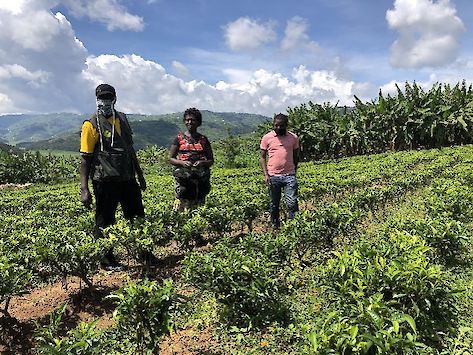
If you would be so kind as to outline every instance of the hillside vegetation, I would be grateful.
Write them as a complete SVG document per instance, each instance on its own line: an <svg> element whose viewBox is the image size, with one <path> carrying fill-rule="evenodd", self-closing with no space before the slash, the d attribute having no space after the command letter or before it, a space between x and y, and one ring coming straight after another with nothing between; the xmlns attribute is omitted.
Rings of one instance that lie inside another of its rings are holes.
<svg viewBox="0 0 473 355"><path fill-rule="evenodd" d="M174 211L174 183L164 149L153 145L138 152L149 185L144 195L145 217L130 223L119 212L116 224L105 229L102 239L93 238L94 213L79 204L78 159L6 152L0 155L0 181L5 182L5 172L16 172L11 180L36 182L25 188L4 187L0 196L0 299L4 314L0 319L0 351L52 354L129 354L190 352L201 354L469 354L473 346L473 148L471 142L473 123L473 89L462 84L452 87L440 84L426 92L413 83L395 96L382 96L370 103L357 102L354 110L341 111L332 105L307 103L289 110L291 126L300 135L303 161L297 170L301 210L292 221L285 220L278 232L269 228L267 211L269 198L258 163L260 136L271 127L263 124L256 133L240 138L233 135L214 143L216 159L211 178L212 189L204 205L191 212ZM23 322L15 321L17 305L32 297L30 292L73 277L79 278L84 291L70 297L68 304L53 306L48 320L32 318ZM107 280L108 274L98 269L100 258L112 245L128 269L122 276L127 279L120 288L103 287L97 280ZM98 308L95 321L81 322L80 310ZM142 255L150 251L160 259L154 267ZM203 237L209 244L203 248L195 242ZM20 342L12 341L11 333L22 337ZM102 320L113 315L113 321L103 325Z"/></svg>
<svg viewBox="0 0 473 355"><path fill-rule="evenodd" d="M82 123L90 115L78 115L66 113L58 114L36 115L6 115L0 117L0 139L10 144L15 144L19 147L31 150L49 150L78 151L80 142L80 130ZM139 149L152 145L157 145L163 147L168 147L179 130L183 130L182 119L182 112L158 115L145 115L129 114L128 118L135 135L135 146ZM226 137L230 134L243 134L252 132L262 123L270 118L261 115L242 113L219 113L202 110L204 123L201 131L213 141Z"/></svg>

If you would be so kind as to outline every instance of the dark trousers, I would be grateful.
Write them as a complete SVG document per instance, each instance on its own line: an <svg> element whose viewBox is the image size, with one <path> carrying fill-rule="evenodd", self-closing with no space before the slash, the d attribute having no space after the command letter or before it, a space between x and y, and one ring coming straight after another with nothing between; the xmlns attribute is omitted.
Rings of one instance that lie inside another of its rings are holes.
<svg viewBox="0 0 473 355"><path fill-rule="evenodd" d="M140 188L137 182L133 178L133 180L114 182L105 182L93 181L93 189L96 202L95 220L96 228L94 234L98 231L100 234L100 228L106 227L115 223L116 222L115 215L119 203L121 205L125 218L130 219L137 217L144 217L144 209L142 201L142 197Z"/></svg>

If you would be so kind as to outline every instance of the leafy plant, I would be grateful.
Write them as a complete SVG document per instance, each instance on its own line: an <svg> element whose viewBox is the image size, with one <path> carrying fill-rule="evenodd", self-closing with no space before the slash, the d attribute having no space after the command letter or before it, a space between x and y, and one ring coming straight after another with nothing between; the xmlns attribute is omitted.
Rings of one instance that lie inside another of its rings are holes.
<svg viewBox="0 0 473 355"><path fill-rule="evenodd" d="M285 286L279 263L255 248L249 248L234 246L229 242L221 241L211 252L203 254L195 252L186 257L184 263L186 278L198 287L215 293L218 301L225 307L221 317L228 319L233 324L244 327L259 326L266 324L274 320L284 321L286 317L283 297Z"/></svg>
<svg viewBox="0 0 473 355"><path fill-rule="evenodd" d="M117 322L117 327L118 331L128 336L136 345L141 354L146 351L150 352L154 352L161 337L169 332L172 328L172 323L169 312L173 305L176 299L173 293L173 284L171 280L165 280L163 284L159 286L158 282L144 279L130 283L120 291L107 297L111 299L116 303L117 307L113 314Z"/></svg>

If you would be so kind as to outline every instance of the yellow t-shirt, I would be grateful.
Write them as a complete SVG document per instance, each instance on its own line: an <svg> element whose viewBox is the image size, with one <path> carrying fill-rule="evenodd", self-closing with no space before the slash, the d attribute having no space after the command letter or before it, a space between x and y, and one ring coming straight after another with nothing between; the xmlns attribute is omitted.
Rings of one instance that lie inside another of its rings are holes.
<svg viewBox="0 0 473 355"><path fill-rule="evenodd" d="M80 153L85 155L92 154L94 151L95 146L99 139L99 135L97 130L93 126L90 121L85 121L82 126L81 133ZM121 134L121 129L120 120L117 116L114 121L113 117L108 118L109 123L115 126L116 133Z"/></svg>

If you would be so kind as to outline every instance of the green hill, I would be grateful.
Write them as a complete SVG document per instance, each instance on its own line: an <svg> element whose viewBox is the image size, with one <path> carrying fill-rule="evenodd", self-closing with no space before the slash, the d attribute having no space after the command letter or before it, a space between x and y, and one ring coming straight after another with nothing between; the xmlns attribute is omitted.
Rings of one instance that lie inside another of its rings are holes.
<svg viewBox="0 0 473 355"><path fill-rule="evenodd" d="M6 143L14 145L20 142L32 142L49 139L64 135L78 130L83 121L89 115L81 115L69 113L54 113L50 114L35 114L13 115L5 115L0 117L0 139L3 139Z"/></svg>
<svg viewBox="0 0 473 355"><path fill-rule="evenodd" d="M31 150L45 150L78 151L80 142L80 126L87 115L59 114L25 117L21 120L16 116L0 118L0 122L10 119L13 123L9 125L4 121L0 128L0 138L11 144L15 144L19 147ZM182 112L160 115L141 115L131 114L127 115L134 133L135 149L140 149L150 145L156 145L168 148L178 131L184 129L182 122ZM217 140L227 137L229 133L237 135L253 132L257 126L270 118L261 115L242 113L219 113L208 111L202 111L203 117L203 124L199 131L208 136L211 141Z"/></svg>

